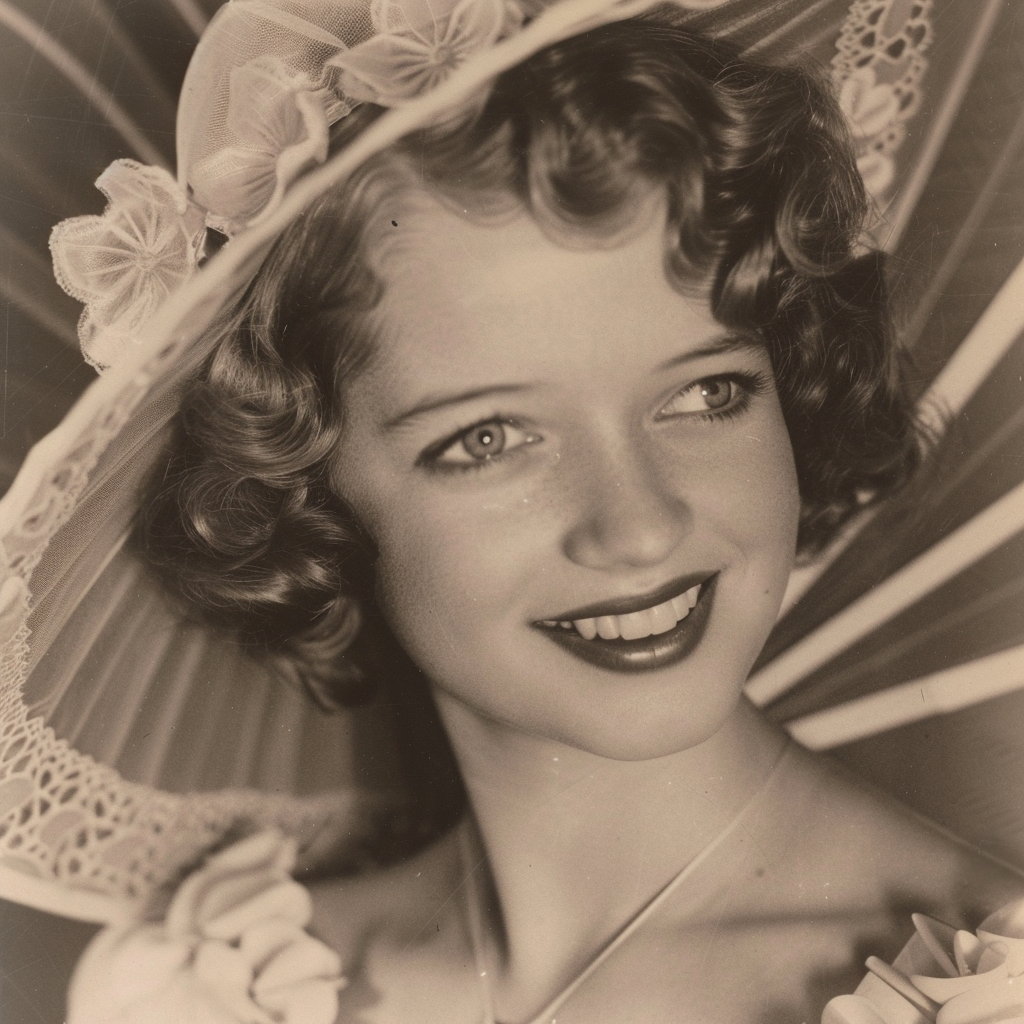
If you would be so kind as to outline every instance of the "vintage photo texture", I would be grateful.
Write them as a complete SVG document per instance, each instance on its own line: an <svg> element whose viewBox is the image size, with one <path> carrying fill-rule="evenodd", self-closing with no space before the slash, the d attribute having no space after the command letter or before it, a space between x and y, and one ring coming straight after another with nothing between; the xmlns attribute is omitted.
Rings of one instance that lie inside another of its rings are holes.
<svg viewBox="0 0 1024 1024"><path fill-rule="evenodd" d="M749 698L794 738L1016 871L1024 871L1024 107L1024 7L1019 0L727 0L690 4L694 30L715 33L764 60L804 63L841 93L873 204L870 237L888 256L887 277L910 389L926 428L926 457L907 485L855 516L824 552L796 567L779 619L750 675ZM297 834L318 814L347 823L308 876L330 874L331 859L349 874L399 856L458 819L465 795L425 692L397 688L357 706L323 714L294 685L274 683L273 660L217 650L175 671L176 712L147 643L129 649L143 591L126 582L108 601L125 625L116 645L70 669L57 646L52 678L0 674L0 1021L6 1024L59 1024L73 967L114 902L130 907L138 878L169 886L168 862L142 861L128 839L135 824L202 822L191 847L178 835L161 838L159 850L177 848L179 872L201 854L270 821L293 823ZM221 3L213 0L0 0L0 491L11 487L28 452L61 422L96 376L78 347L81 305L55 281L48 244L53 226L66 218L102 214L106 200L93 183L115 159L174 170L178 94L197 40ZM99 786L86 807L80 796L90 777L65 761L33 762L30 747L46 742L75 751L172 800L202 792L194 811L137 809L138 796ZM83 630L44 571L37 600L50 599L62 628ZM152 674L153 692L134 694L120 687L118 676L137 664ZM21 591L1 582L0 627L21 607ZM520 427L492 419L477 426L479 446ZM763 1019L801 1021L776 1005ZM889 957L909 935L901 934L877 951ZM108 855L109 873L81 866ZM99 526L91 544L117 546ZM83 554L83 574L103 572ZM219 678L234 673L233 688L218 689ZM291 793L308 802L283 811ZM853 989L832 979L832 996ZM244 800L217 795L248 789Z"/></svg>

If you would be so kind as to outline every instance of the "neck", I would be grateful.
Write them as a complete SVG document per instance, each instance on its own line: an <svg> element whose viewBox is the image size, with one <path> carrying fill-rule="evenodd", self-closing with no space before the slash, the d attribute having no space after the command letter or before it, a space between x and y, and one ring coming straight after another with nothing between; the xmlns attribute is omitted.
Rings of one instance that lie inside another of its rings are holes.
<svg viewBox="0 0 1024 1024"><path fill-rule="evenodd" d="M477 715L439 693L438 703L465 778L494 897L492 922L499 962L491 972L499 1006L511 1018L524 1018L568 983L627 920L725 829L762 782L778 755L785 738L743 700L721 730L699 746L661 758L633 762L617 761L517 731Z"/></svg>

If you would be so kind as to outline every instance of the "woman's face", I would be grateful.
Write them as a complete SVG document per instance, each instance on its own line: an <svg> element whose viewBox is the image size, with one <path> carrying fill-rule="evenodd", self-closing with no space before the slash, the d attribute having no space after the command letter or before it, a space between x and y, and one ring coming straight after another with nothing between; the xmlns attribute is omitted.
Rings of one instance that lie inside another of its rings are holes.
<svg viewBox="0 0 1024 1024"><path fill-rule="evenodd" d="M775 617L794 556L799 502L792 453L766 353L755 339L730 333L713 319L706 301L681 296L668 282L663 269L663 213L614 247L573 250L554 244L526 214L499 226L474 224L425 199L401 224L380 259L385 288L379 356L346 396L346 426L335 481L378 546L378 601L395 634L442 695L491 721L613 758L631 760L666 755L709 739L728 718Z"/></svg>

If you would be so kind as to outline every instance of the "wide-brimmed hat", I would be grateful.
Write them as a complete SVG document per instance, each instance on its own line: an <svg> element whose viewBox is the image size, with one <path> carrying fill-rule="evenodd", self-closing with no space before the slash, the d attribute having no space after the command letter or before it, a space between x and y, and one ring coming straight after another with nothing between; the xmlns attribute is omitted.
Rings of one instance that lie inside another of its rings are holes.
<svg viewBox="0 0 1024 1024"><path fill-rule="evenodd" d="M96 182L110 201L104 214L65 221L55 229L52 245L58 279L85 307L79 330L85 357L102 371L58 427L33 449L0 508L0 895L68 915L104 921L131 912L207 850L230 837L271 825L299 838L304 868L335 866L370 846L382 820L401 815L401 780L383 770L375 788L356 784L353 749L389 741L371 712L326 716L236 645L180 616L127 547L141 482L164 448L181 387L207 357L216 335L207 329L247 286L278 235L317 198L400 137L477 98L496 76L554 42L646 11L655 0L561 0L548 6L499 0L376 0L371 4L325 0L229 0L202 35L178 107L178 176L128 160L115 162ZM862 172L881 212L894 191L895 155L917 106L930 36L928 3L913 4L897 19L885 3L693 0L679 4L694 30L724 39L765 61L818 59L830 69L855 135ZM328 159L328 130L364 101L390 108L342 151ZM205 259L210 229L230 239L213 258Z"/></svg>

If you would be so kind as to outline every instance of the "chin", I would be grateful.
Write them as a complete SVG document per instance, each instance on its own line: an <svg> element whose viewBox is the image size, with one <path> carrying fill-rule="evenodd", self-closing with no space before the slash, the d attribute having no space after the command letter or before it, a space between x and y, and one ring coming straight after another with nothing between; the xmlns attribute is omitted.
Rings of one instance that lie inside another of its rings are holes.
<svg viewBox="0 0 1024 1024"><path fill-rule="evenodd" d="M688 686L684 694L674 693L669 696L635 694L626 702L616 701L613 709L599 700L592 701L585 715L576 714L570 725L551 738L594 755L618 761L642 761L667 757L701 745L714 737L734 715L740 702L744 677L738 681L717 681L715 686L702 686L698 697Z"/></svg>

